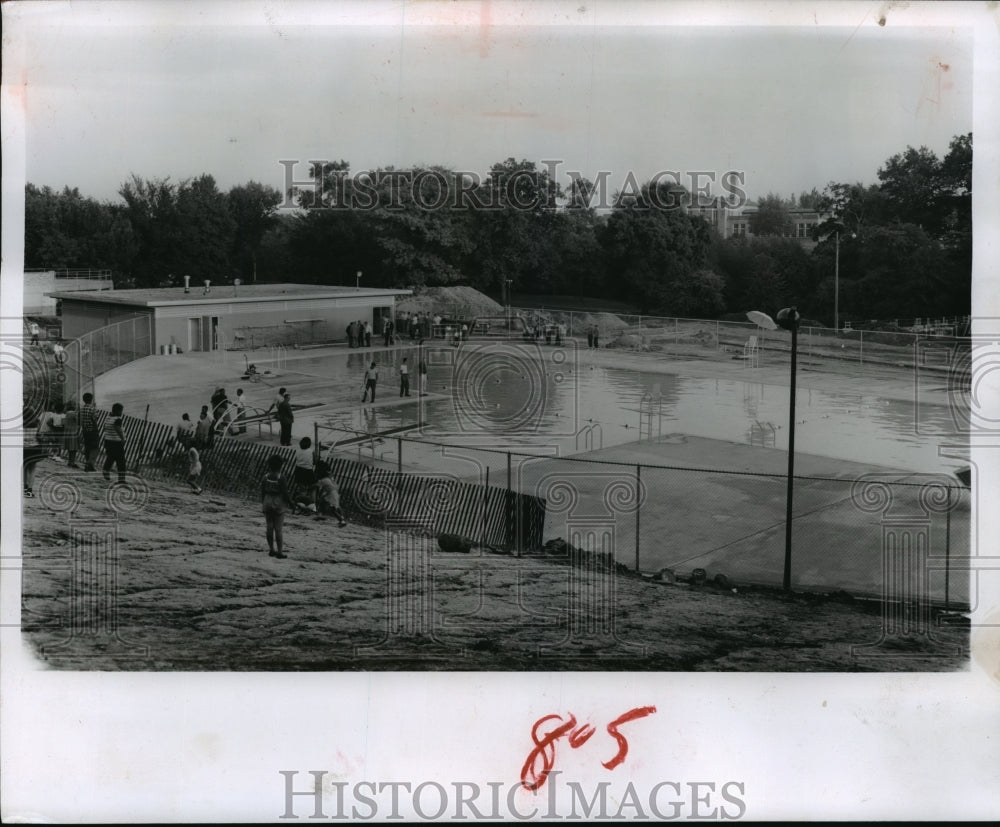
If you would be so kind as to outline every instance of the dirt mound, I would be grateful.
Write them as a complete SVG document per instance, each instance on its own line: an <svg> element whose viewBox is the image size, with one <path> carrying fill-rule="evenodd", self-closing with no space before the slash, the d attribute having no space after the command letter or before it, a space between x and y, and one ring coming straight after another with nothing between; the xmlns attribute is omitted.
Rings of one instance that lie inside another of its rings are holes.
<svg viewBox="0 0 1000 827"><path fill-rule="evenodd" d="M437 313L450 318L474 318L478 316L487 316L502 315L504 311L502 305L475 289L467 286L453 286L449 287L418 287L414 294L397 303L397 310L408 313Z"/></svg>

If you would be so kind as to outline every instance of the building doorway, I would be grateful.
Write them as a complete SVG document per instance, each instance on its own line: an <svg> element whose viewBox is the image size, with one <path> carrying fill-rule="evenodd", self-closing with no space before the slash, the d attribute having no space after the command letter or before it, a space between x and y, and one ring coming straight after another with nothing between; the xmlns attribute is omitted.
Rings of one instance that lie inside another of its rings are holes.
<svg viewBox="0 0 1000 827"><path fill-rule="evenodd" d="M189 352L201 350L201 317L188 318L188 337L187 348Z"/></svg>

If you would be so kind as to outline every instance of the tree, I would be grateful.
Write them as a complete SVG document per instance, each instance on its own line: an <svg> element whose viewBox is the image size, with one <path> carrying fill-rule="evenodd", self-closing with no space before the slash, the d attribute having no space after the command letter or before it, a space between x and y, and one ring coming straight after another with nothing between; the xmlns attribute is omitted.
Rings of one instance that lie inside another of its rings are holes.
<svg viewBox="0 0 1000 827"><path fill-rule="evenodd" d="M777 195L769 192L759 203L755 212L749 214L749 232L755 236L787 236L792 234L793 228L789 212L790 204Z"/></svg>
<svg viewBox="0 0 1000 827"><path fill-rule="evenodd" d="M881 186L881 190L891 211L892 218L901 223L912 223L921 226L934 236L940 232L942 224L942 201L944 180L940 161L934 153L924 146L918 149L907 147L906 151L890 157L877 173Z"/></svg>
<svg viewBox="0 0 1000 827"><path fill-rule="evenodd" d="M232 261L244 281L253 281L256 277L257 256L264 235L275 224L277 207L282 203L282 195L277 189L250 180L247 184L232 187L226 195L228 209L235 226L232 254Z"/></svg>
<svg viewBox="0 0 1000 827"><path fill-rule="evenodd" d="M662 312L683 315L713 315L721 309L723 282L709 275L707 255L711 238L711 230L705 221L678 209L669 209L658 206L669 204L669 185L658 181L657 190L652 190L649 183L643 185L637 195L619 193L601 236L608 266L607 281L617 286L618 294L638 304L644 312Z"/></svg>

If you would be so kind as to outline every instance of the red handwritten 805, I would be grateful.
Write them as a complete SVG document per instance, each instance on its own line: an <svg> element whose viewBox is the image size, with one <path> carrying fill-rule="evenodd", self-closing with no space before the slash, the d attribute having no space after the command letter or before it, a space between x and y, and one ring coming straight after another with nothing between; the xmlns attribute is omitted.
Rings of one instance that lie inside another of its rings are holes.
<svg viewBox="0 0 1000 827"><path fill-rule="evenodd" d="M575 716L571 715L564 722L560 715L553 714L544 716L536 721L532 728L531 737L535 745L529 754L521 770L521 785L530 791L539 790L554 767L556 742L565 735L571 748L576 749L588 741L595 732L595 728L587 722L577 727ZM618 730L618 726L657 712L653 705L631 709L608 724L606 730L616 741L618 749L614 756L601 764L608 770L612 770L623 762L628 752L628 741ZM552 721L556 724L543 732L543 728Z"/></svg>

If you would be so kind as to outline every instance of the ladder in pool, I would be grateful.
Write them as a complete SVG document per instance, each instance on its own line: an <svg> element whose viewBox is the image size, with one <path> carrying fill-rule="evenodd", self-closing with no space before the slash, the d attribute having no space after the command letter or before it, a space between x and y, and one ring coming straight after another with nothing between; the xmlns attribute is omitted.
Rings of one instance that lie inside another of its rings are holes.
<svg viewBox="0 0 1000 827"><path fill-rule="evenodd" d="M662 437L662 394L646 392L640 400L639 440L649 440Z"/></svg>
<svg viewBox="0 0 1000 827"><path fill-rule="evenodd" d="M749 442L750 446L757 445L761 447L775 447L776 441L776 428L773 423L754 420L749 429Z"/></svg>

